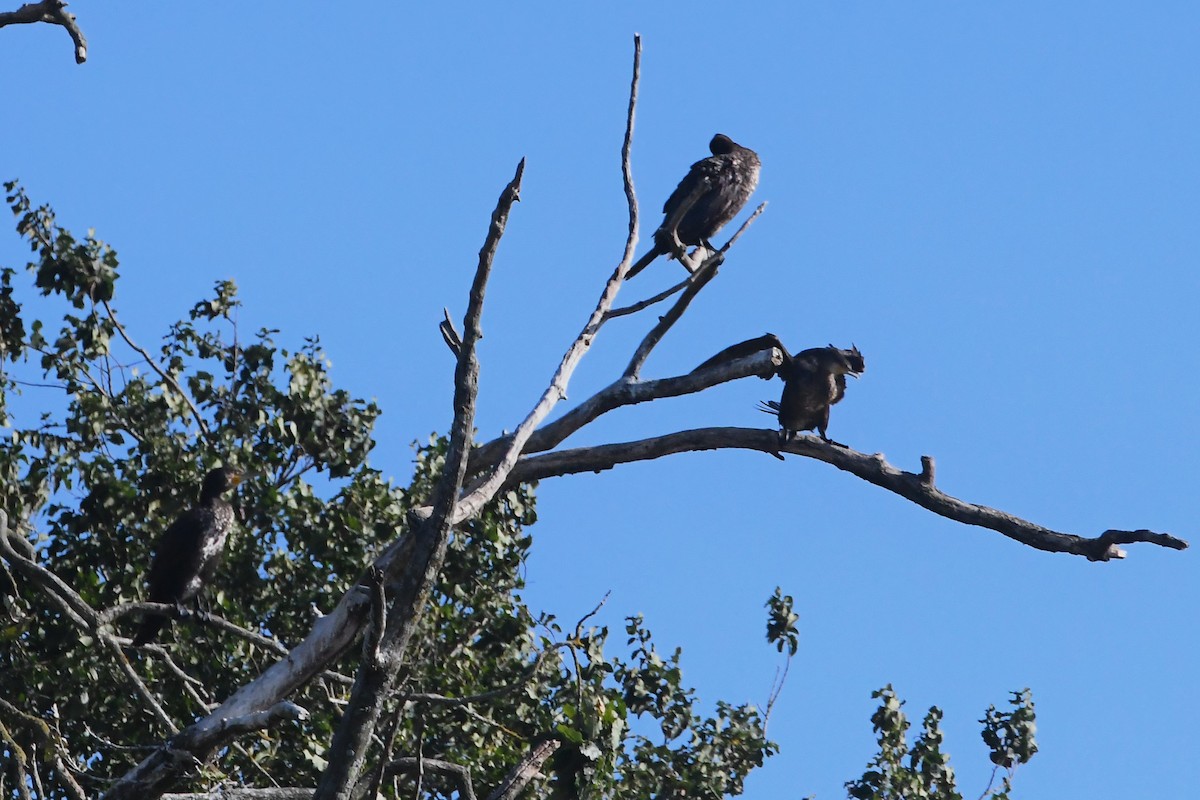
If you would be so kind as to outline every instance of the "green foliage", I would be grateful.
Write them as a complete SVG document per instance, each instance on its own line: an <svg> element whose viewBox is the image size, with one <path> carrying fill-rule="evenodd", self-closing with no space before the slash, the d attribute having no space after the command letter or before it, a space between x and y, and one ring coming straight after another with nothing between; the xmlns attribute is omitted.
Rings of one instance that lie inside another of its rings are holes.
<svg viewBox="0 0 1200 800"><path fill-rule="evenodd" d="M1009 702L1015 709L1010 712L1000 712L990 705L983 719L979 721L985 726L981 735L990 752L990 759L997 769L1005 769L1000 788L992 793L996 800L1009 800L1012 776L1017 766L1028 762L1039 749L1035 741L1036 727L1036 718L1031 690L1027 687L1019 692L1013 692Z"/></svg>
<svg viewBox="0 0 1200 800"><path fill-rule="evenodd" d="M155 538L196 497L201 476L217 463L239 465L247 475L232 500L240 518L221 569L203 595L212 614L291 647L308 633L316 613L330 610L383 546L404 535L409 511L425 502L442 468L447 442L436 436L417 449L410 485L398 487L369 465L379 407L335 388L317 338L287 350L267 328L245 337L236 326L237 293L233 282L217 282L212 296L193 305L153 350L138 346L116 315L119 255L91 234L78 241L12 183L6 185L19 233L31 243L33 288L49 298L37 307L60 310L60 323L33 318L18 298L16 269L0 269L0 502L12 521L24 520L31 555L97 610L138 600ZM628 620L629 657L606 655L607 630L562 630L553 616L533 613L521 600L523 565L533 541L526 529L537 520L532 486L503 491L478 517L456 530L390 714L396 725L394 755L426 753L470 767L476 786L494 786L535 743L552 737L564 742L547 768L549 789L561 796L716 797L740 792L746 774L774 751L756 708L718 703L713 717L696 714L694 692L682 684L678 651L663 659L639 617ZM97 793L171 733L150 710L108 636L130 636L139 619L126 613L102 631L81 631L37 583L0 559L0 699L20 712L0 733L0 775L15 774L19 754L42 760L43 797L64 797L66 780L51 763L55 749L88 793ZM162 631L162 650L129 651L127 658L178 729L276 662L278 653L221 629L186 618ZM292 697L310 712L308 718L243 737L177 789L204 789L218 782L314 786L348 684L328 674ZM442 775L425 775L422 796L449 798L458 788ZM412 794L414 783L385 781L384 795ZM358 663L353 648L333 669L352 676Z"/></svg>
<svg viewBox="0 0 1200 800"><path fill-rule="evenodd" d="M800 616L793 611L794 601L791 595L782 595L781 587L776 587L773 596L768 599L766 605L768 609L767 636L768 642L776 645L777 650L782 653L786 648L789 656L794 656L798 650L799 632L796 625Z"/></svg>
<svg viewBox="0 0 1200 800"><path fill-rule="evenodd" d="M902 708L904 704L889 685L871 694L882 702L871 718L880 751L872 760L861 778L845 784L849 797L855 800L961 800L962 796L957 790L953 768L949 765L949 755L942 751L944 737L940 727L943 714L938 707L931 707L923 720L921 732L910 749L907 744L907 732L910 725ZM1027 762L1038 749L1033 737L1036 730L1034 710L1030 690L1014 693L1011 702L1016 708L1011 713L997 712L992 705L985 715L983 737L993 763L1007 770L1000 790L992 791L990 782L983 795L1008 800L1013 771L1018 764Z"/></svg>

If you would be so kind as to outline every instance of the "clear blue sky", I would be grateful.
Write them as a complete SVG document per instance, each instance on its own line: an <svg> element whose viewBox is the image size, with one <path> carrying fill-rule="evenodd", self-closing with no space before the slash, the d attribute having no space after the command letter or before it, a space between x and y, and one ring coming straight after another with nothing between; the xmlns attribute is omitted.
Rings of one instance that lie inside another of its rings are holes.
<svg viewBox="0 0 1200 800"><path fill-rule="evenodd" d="M1197 364L1200 214L1200 4L828 3L379 4L344 10L332 4L73 3L92 44L88 64L74 66L66 33L49 25L0 29L0 74L8 75L0 177L17 177L76 231L93 227L122 254L119 306L138 337L152 342L220 277L236 279L245 302L241 325L281 327L288 342L320 333L340 384L384 406L376 463L403 481L410 470L409 442L448 426L452 363L435 327L445 305L459 318L490 209L521 156L529 158L523 195L501 249L485 319L480 434L513 428L537 396L620 256L626 221L618 164L634 31L646 47L633 162L647 238L664 198L718 130L759 151L765 166L756 198L771 205L647 366L646 378L686 371L729 343L772 330L793 348L857 342L869 367L834 414L830 435L910 470L932 454L943 490L1072 533L1146 527L1196 539ZM643 612L661 647L683 646L685 676L705 700L764 701L780 657L765 644L763 603L776 584L797 597L802 647L769 729L784 750L747 784L750 797L840 797L872 752L870 691L892 681L914 717L939 704L964 795L978 796L989 772L976 720L1011 689L1034 688L1042 751L1017 777L1022 799L1192 797L1199 740L1192 691L1200 662L1196 555L1134 545L1126 562L1100 564L1028 550L990 531L953 524L821 463L741 453L703 453L544 483L528 577L532 604L573 620L612 589L603 622ZM706 425L766 425L753 403L777 396L780 385L754 381L615 413L570 444L630 439ZM612 323L575 378L571 402L613 380L652 318ZM656 264L622 292L633 300L680 277L677 265ZM21 266L26 252L11 231L0 235L0 265Z"/></svg>

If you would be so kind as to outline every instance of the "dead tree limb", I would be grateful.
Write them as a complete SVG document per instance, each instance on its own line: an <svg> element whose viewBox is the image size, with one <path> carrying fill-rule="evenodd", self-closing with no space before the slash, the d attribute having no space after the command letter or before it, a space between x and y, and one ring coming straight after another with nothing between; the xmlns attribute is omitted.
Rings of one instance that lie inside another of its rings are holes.
<svg viewBox="0 0 1200 800"><path fill-rule="evenodd" d="M415 525L409 537L414 540L413 558L388 586L393 592L384 627L370 657L363 659L348 704L330 745L327 766L318 784L313 800L349 800L359 779L383 706L393 689L410 642L443 563L472 444L478 389L479 365L477 352L485 294L495 257L513 205L518 201L526 161L522 159L511 182L504 190L493 213L469 295L454 383L453 416L443 472L435 487L429 516Z"/></svg>
<svg viewBox="0 0 1200 800"><path fill-rule="evenodd" d="M497 787L488 795L487 800L515 800L532 780L537 777L542 766L561 746L561 742L555 739L549 739L535 745L509 772Z"/></svg>
<svg viewBox="0 0 1200 800"><path fill-rule="evenodd" d="M75 46L75 59L77 64L85 63L87 56L87 41L74 16L66 11L67 3L60 0L42 0L42 2L26 3L15 11L0 12L0 27L16 24L24 24L41 22L60 25L67 30Z"/></svg>
<svg viewBox="0 0 1200 800"><path fill-rule="evenodd" d="M1125 554L1117 545L1144 541L1177 550L1187 549L1187 542L1168 534L1145 530L1131 531L1109 530L1094 538L1054 531L996 509L963 501L942 492L933 485L930 474L903 471L889 464L881 454L870 455L821 441L818 437L802 434L787 443L782 442L776 431L744 428L707 428L680 432L637 441L573 449L523 458L509 478L514 483L583 472L599 472L623 463L654 459L677 453L721 449L748 449L770 454L785 452L823 461L903 497L947 519L996 531L1021 543L1043 551L1084 556L1093 562L1124 558Z"/></svg>
<svg viewBox="0 0 1200 800"><path fill-rule="evenodd" d="M752 376L770 378L782 363L782 354L776 349L766 349L752 355L709 370L656 380L638 381L622 377L583 402L558 419L546 425L531 436L522 451L526 455L551 450L579 430L602 415L618 408L664 398L700 392L719 384ZM502 437L480 447L472 454L471 471L485 467L496 457L501 447L511 441L511 437Z"/></svg>
<svg viewBox="0 0 1200 800"><path fill-rule="evenodd" d="M313 795L313 790L308 788L294 787L260 788L247 788L219 787L209 792L197 793L168 793L163 796L163 800L310 800Z"/></svg>

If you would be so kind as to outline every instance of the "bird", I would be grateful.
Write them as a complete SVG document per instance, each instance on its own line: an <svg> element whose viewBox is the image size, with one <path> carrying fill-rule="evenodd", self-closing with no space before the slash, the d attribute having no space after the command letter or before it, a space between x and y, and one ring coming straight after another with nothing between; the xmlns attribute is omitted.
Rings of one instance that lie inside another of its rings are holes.
<svg viewBox="0 0 1200 800"><path fill-rule="evenodd" d="M773 415L779 420L781 441L788 443L796 432L816 429L824 442L841 447L847 446L828 438L827 433L831 407L843 398L846 390L846 374L858 378L865 370L865 359L856 346L844 350L831 345L803 350L793 357L775 334L769 333L725 349L696 368L695 372L772 347L780 350L784 360L775 373L785 381L781 400L760 402L759 410Z"/></svg>
<svg viewBox="0 0 1200 800"><path fill-rule="evenodd" d="M174 604L178 606L196 597L205 583L210 580L220 562L227 537L234 524L234 509L222 496L242 481L242 473L231 467L225 466L208 471L203 480L198 503L184 512L165 530L157 541L148 577L150 602ZM145 616L133 640L134 647L151 642L168 620L164 615L153 613Z"/></svg>
<svg viewBox="0 0 1200 800"><path fill-rule="evenodd" d="M712 155L694 163L663 206L664 220L654 235L654 246L626 273L626 279L633 278L661 254L678 257L678 245L699 246L715 251L709 240L742 209L757 186L761 164L757 152L736 143L728 136L717 133L708 144Z"/></svg>

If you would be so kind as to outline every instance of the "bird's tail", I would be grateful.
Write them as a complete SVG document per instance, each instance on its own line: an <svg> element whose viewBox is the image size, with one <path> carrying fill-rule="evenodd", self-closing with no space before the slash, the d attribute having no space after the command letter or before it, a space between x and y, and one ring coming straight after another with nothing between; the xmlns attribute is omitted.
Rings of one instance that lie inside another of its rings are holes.
<svg viewBox="0 0 1200 800"><path fill-rule="evenodd" d="M636 262L626 274L625 278L627 280L632 278L643 270L660 255L664 252L656 243L643 257Z"/></svg>
<svg viewBox="0 0 1200 800"><path fill-rule="evenodd" d="M776 401L760 401L759 405L756 408L761 411L778 417L780 410L780 403Z"/></svg>
<svg viewBox="0 0 1200 800"><path fill-rule="evenodd" d="M152 641L167 621L166 617L155 614L153 615L147 615L143 620L133 640L133 646L142 646Z"/></svg>

